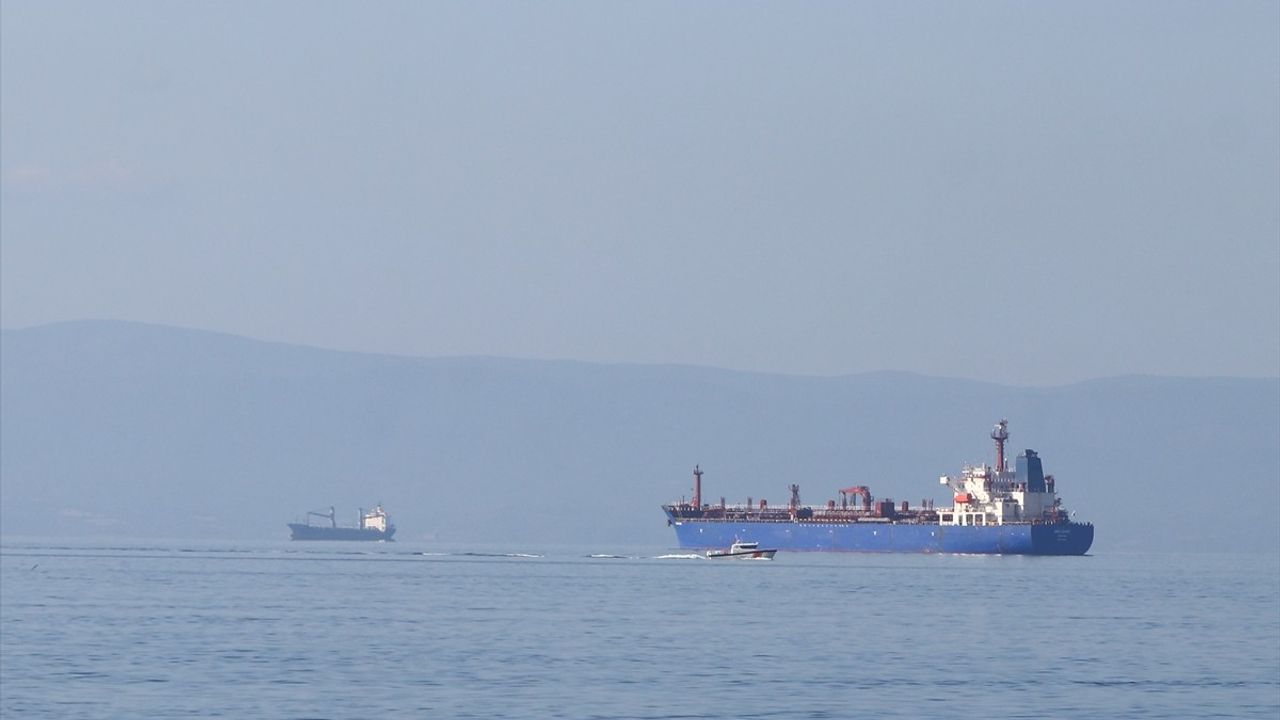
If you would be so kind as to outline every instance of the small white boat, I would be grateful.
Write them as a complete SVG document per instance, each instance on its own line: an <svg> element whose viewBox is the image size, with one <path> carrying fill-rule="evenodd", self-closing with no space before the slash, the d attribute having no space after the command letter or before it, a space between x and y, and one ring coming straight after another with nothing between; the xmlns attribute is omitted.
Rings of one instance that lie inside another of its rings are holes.
<svg viewBox="0 0 1280 720"><path fill-rule="evenodd" d="M706 554L707 558L716 559L722 558L733 559L773 559L777 549L761 549L758 542L751 542L735 541L728 550L709 550Z"/></svg>

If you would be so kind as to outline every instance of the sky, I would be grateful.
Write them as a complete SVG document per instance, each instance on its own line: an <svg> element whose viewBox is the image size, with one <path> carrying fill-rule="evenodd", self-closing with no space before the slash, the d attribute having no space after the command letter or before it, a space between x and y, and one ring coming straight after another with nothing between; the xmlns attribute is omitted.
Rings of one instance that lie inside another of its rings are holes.
<svg viewBox="0 0 1280 720"><path fill-rule="evenodd" d="M1055 384L1113 375L1280 376L1280 4L1273 2L568 2L59 2L7 0L0 7L0 325L8 329L93 317L159 323L337 349L413 355L488 355L635 363L678 363L783 373L832 375L889 369L1017 384Z"/></svg>

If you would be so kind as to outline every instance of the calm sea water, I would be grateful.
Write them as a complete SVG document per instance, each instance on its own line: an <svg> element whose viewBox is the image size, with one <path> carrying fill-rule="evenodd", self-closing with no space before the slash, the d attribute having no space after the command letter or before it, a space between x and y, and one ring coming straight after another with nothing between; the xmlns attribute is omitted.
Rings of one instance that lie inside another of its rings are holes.
<svg viewBox="0 0 1280 720"><path fill-rule="evenodd" d="M7 718L231 717L236 718L831 718L870 717L1275 718L1280 716L1280 556L1110 555L1070 558L781 554L772 562L712 561L657 548L445 547L405 544L286 544L267 545L62 543L23 540L0 545L0 716Z"/></svg>

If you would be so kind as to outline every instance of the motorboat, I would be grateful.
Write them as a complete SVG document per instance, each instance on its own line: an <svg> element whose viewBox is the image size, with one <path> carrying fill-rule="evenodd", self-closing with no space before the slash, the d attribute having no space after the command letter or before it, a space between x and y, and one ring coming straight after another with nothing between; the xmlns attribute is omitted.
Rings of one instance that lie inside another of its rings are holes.
<svg viewBox="0 0 1280 720"><path fill-rule="evenodd" d="M758 542L735 541L728 550L715 549L707 551L706 556L711 559L757 559L768 560L773 559L777 549L761 549Z"/></svg>

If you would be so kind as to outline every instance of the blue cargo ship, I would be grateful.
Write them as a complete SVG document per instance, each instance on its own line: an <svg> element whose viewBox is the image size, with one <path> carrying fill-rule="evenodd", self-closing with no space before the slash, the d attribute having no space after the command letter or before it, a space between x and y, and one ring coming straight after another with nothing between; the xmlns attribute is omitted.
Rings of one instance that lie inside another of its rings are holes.
<svg viewBox="0 0 1280 720"><path fill-rule="evenodd" d="M335 509L331 506L328 512L311 511L307 513L306 522L288 524L292 540L388 541L392 539L396 529L390 520L380 504L367 512L361 508L358 514L358 527L337 526ZM328 524L311 524L312 516L328 520Z"/></svg>
<svg viewBox="0 0 1280 720"><path fill-rule="evenodd" d="M802 506L798 484L790 486L791 499L787 507L771 507L762 499L757 506L749 497L745 505L703 504L701 494L702 470L695 466L693 500L662 506L681 548L696 549L728 547L738 541L758 542L761 546L786 550L872 552L1055 555L1084 555L1090 549L1094 535L1093 524L1073 521L1057 496L1054 476L1044 474L1038 453L1028 449L1018 456L1012 471L1007 466L1004 447L1008 438L1007 421L1001 420L990 434L996 445L996 465L968 466L957 476L942 476L939 482L953 492L953 506L936 508L931 500L915 508L886 499L875 499L866 485L840 489L841 501L829 500L825 506Z"/></svg>

